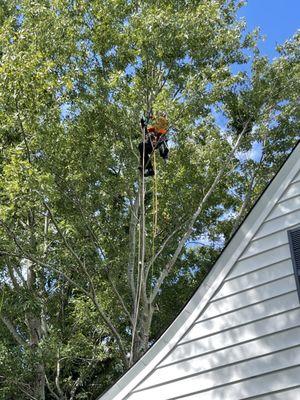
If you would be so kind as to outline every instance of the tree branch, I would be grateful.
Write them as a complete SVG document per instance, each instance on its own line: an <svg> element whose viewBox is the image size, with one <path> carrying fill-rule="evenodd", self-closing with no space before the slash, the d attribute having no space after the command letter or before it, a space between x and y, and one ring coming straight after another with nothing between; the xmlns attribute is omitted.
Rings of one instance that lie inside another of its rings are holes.
<svg viewBox="0 0 300 400"><path fill-rule="evenodd" d="M175 228L169 236L164 240L159 249L154 256L150 260L146 269L146 279L147 279L149 272L152 266L155 262L156 260L162 252L168 243L176 233L180 230L181 226L176 228Z"/></svg>
<svg viewBox="0 0 300 400"><path fill-rule="evenodd" d="M48 211L51 219L54 225L62 239L66 247L74 258L79 264L84 270L84 266L82 261L80 258L68 242L64 234L60 228L50 208L46 202L44 200L44 204Z"/></svg>
<svg viewBox="0 0 300 400"><path fill-rule="evenodd" d="M51 386L46 374L45 373L45 378L46 384L48 388L48 389L53 397L57 400L61 400L54 391L51 387Z"/></svg>
<svg viewBox="0 0 300 400"><path fill-rule="evenodd" d="M133 322L132 318L124 302L122 297L116 287L109 274L108 272L108 278L111 285L125 313L129 319L132 324Z"/></svg>
<svg viewBox="0 0 300 400"><path fill-rule="evenodd" d="M6 316L2 314L1 317L2 320L5 325L19 345L23 347L27 347L28 345L27 343L21 336L17 331L11 322Z"/></svg>
<svg viewBox="0 0 300 400"><path fill-rule="evenodd" d="M31 154L27 139L27 138L23 124L23 123L20 116L19 112L19 108L17 98L15 98L16 107L17 111L17 116L18 120L21 130L21 131L24 141L26 149L28 162L31 163Z"/></svg>
<svg viewBox="0 0 300 400"><path fill-rule="evenodd" d="M18 283L16 278L14 274L14 270L12 266L11 265L10 261L7 257L6 262L8 269L9 275L12 282L15 290L18 290L20 287L19 283Z"/></svg>
<svg viewBox="0 0 300 400"><path fill-rule="evenodd" d="M86 377L89 373L90 370L93 365L93 364L97 363L97 361L96 359L92 359L87 366L86 369L77 379L71 390L70 395L70 399L68 400L74 400L75 398L76 391L77 391L80 385L82 385L83 382Z"/></svg>
<svg viewBox="0 0 300 400"><path fill-rule="evenodd" d="M100 305L98 301L96 291L92 280L86 268L84 262L83 264L83 268L86 275L87 276L92 290L92 294L88 293L88 296L92 301L101 317L108 327L115 338L119 346L120 351L125 365L127 367L129 366L124 345L121 336L112 322Z"/></svg>
<svg viewBox="0 0 300 400"><path fill-rule="evenodd" d="M126 354L121 337L115 327L99 304L96 295L95 290L93 284L92 286L93 294L90 293L85 289L79 285L71 278L68 275L54 267L38 259L24 251L20 245L16 242L18 247L22 254L14 253L5 253L11 255L21 258L26 258L39 265L43 267L51 270L62 276L75 287L83 293L90 299L91 299L97 310L99 314L107 326L118 343L123 360L126 366L128 366L128 361L126 357Z"/></svg>
<svg viewBox="0 0 300 400"><path fill-rule="evenodd" d="M59 357L59 349L58 352L58 356L56 366L56 370L55 385L59 394L60 398L64 398L65 397L61 388L60 385L59 378L60 380L60 372L61 364L60 366L61 359Z"/></svg>
<svg viewBox="0 0 300 400"><path fill-rule="evenodd" d="M15 271L19 278L22 282L24 286L26 285L26 281L24 277L21 272L17 266L13 266L14 271Z"/></svg>

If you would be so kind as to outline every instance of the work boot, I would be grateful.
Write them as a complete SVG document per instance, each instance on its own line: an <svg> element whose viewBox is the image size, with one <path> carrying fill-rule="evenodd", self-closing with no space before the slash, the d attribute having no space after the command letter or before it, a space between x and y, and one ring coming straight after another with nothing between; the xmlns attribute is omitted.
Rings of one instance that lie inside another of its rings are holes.
<svg viewBox="0 0 300 400"><path fill-rule="evenodd" d="M155 174L153 169L149 169L145 172L144 177L154 176L154 174Z"/></svg>

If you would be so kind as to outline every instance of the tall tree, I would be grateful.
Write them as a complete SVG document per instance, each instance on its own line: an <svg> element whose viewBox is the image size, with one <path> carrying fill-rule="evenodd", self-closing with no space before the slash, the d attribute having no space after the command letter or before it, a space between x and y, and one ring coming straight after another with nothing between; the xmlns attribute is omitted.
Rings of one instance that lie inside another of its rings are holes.
<svg viewBox="0 0 300 400"><path fill-rule="evenodd" d="M232 73L231 66L248 62L244 50L255 49L255 34L245 34L243 23L237 21L236 12L239 5L234 1L173 1L77 0L9 1L4 3L1 19L0 109L1 117L0 243L1 255L1 328L0 372L4 399L93 399L140 357L160 334L205 275L219 251L299 137L298 100L299 70L298 35L281 47L278 59L271 64L255 50L251 74ZM170 137L171 157L167 165L156 159L156 178L144 179L139 176L137 145L141 139L139 117L150 108L167 110L171 124Z"/></svg>

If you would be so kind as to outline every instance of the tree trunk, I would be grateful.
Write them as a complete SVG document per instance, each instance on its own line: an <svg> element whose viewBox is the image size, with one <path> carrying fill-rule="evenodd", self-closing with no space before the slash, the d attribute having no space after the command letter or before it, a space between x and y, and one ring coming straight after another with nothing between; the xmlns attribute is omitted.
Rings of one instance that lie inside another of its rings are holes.
<svg viewBox="0 0 300 400"><path fill-rule="evenodd" d="M34 378L32 382L32 389L34 398L38 400L45 400L45 370L40 347L40 341L42 337L42 310L39 312L30 310L26 315L26 319L29 332L29 344L32 356ZM37 296L39 298L41 294L38 287L39 285L35 269L37 268L36 264L28 260L27 275L27 286L34 300ZM33 254L35 254L37 246L34 234L34 213L30 210L28 217L28 221L31 233L30 240L31 247Z"/></svg>
<svg viewBox="0 0 300 400"><path fill-rule="evenodd" d="M147 351L149 347L150 331L153 315L153 308L148 304L143 306L143 308L140 312L140 319L138 322L137 330L138 334L135 337L133 348L133 353L131 359L133 364Z"/></svg>
<svg viewBox="0 0 300 400"><path fill-rule="evenodd" d="M29 332L29 344L32 357L34 378L32 384L33 397L39 400L45 400L45 375L44 364L42 360L40 349L39 347L42 334L42 324L41 317L36 315L31 311L27 313L26 318L27 325ZM29 262L27 273L27 278L28 290L33 291L36 284L36 275L34 269L34 264L31 262Z"/></svg>

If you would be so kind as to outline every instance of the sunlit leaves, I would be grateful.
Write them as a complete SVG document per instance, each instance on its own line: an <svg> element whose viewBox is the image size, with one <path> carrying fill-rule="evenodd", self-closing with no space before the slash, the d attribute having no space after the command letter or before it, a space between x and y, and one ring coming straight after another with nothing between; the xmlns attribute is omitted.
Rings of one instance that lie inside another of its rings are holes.
<svg viewBox="0 0 300 400"><path fill-rule="evenodd" d="M139 119L150 107L167 111L170 122L170 159L166 163L156 154L156 180L146 179L146 263L172 231L177 230L152 267L145 286L149 293L183 235L186 223L213 182L245 120L250 117L251 127L236 158L228 165L224 177L196 222L190 240L156 299L154 321L148 332L151 344L202 279L224 242L230 235L234 220L246 195L253 172L257 178L246 209L252 204L283 157L295 142L298 128L297 113L299 74L297 36L280 49L281 56L271 64L255 50L251 74L232 73L232 65L246 62L245 48L255 46L256 33L244 35L244 23L236 20L236 1L180 1L70 0L37 1L25 0L21 2L7 1L0 13L1 60L0 65L0 157L1 285L6 287L3 309L15 323L24 340L30 341L30 331L25 322L29 312L34 312L44 325L38 343L50 387L55 391L58 365L60 363L60 386L65 396L69 396L79 376L84 379L77 398L94 398L125 369L117 340L94 306L98 302L117 329L128 353L130 349L133 303L127 270L129 254L130 221L139 178L137 146L141 139ZM33 352L17 346L10 332L4 329L0 358L7 364L6 392L21 399L22 391L10 384L18 377L18 384L32 384ZM250 152L265 144L265 161L261 164ZM34 283L28 291L26 282L29 265L34 265ZM153 221L155 210L153 201L157 193L156 236ZM29 256L35 257L41 263L30 261ZM133 276L137 282L137 262Z"/></svg>

